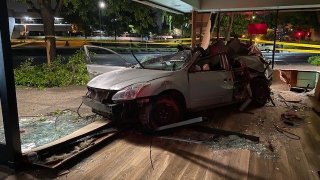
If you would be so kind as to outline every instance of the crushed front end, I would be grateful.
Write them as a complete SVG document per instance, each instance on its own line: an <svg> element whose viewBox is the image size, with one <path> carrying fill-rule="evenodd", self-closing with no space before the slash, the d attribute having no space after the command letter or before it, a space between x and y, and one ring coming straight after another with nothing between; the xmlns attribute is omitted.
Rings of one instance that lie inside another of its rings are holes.
<svg viewBox="0 0 320 180"><path fill-rule="evenodd" d="M88 91L86 95L87 96L83 96L83 103L88 106L92 108L92 112L93 112L109 119L110 120L114 121L119 123L132 121L134 120L136 116L137 108L136 101L127 101L119 102L115 103L112 99L112 97L119 91L115 90L97 89L98 88L87 87Z"/></svg>

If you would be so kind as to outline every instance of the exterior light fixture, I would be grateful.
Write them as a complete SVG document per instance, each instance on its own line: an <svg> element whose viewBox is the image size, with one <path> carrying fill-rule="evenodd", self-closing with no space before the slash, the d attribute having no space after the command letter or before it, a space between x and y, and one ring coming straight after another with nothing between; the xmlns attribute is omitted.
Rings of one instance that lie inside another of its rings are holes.
<svg viewBox="0 0 320 180"><path fill-rule="evenodd" d="M102 29L101 14L101 10L105 8L106 7L106 3L103 1L99 1L99 5L98 3L99 9L99 19L100 33L100 39L102 39Z"/></svg>
<svg viewBox="0 0 320 180"><path fill-rule="evenodd" d="M99 3L99 7L100 9L104 9L106 6L105 2L101 1Z"/></svg>

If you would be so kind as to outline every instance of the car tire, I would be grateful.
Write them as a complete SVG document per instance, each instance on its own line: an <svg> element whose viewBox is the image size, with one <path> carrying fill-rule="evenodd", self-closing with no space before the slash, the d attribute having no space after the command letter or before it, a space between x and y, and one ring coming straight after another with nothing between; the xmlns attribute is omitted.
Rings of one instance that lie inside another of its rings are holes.
<svg viewBox="0 0 320 180"><path fill-rule="evenodd" d="M152 103L150 107L150 105L143 108L143 112L145 119L140 120L142 124L144 129L148 131L152 131L162 126L178 122L182 120L182 109L179 104L175 99L170 96L166 95L156 98Z"/></svg>
<svg viewBox="0 0 320 180"><path fill-rule="evenodd" d="M260 107L265 105L268 101L270 97L270 89L268 83L268 82L265 78L259 77L255 77L257 78L252 79L250 84L252 93L252 97L254 104Z"/></svg>

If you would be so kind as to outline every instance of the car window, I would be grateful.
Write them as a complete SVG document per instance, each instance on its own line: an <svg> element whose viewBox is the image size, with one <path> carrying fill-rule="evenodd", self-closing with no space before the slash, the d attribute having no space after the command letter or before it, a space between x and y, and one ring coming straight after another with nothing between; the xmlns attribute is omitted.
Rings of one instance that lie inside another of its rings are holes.
<svg viewBox="0 0 320 180"><path fill-rule="evenodd" d="M154 58L146 59L145 59L142 61L141 62L144 67L144 68L149 69L160 70L173 71L178 70L184 67L190 59L191 57L191 51L189 50L185 50L183 51L179 51L179 52L167 55Z"/></svg>
<svg viewBox="0 0 320 180"><path fill-rule="evenodd" d="M112 66L128 66L129 63L120 55L113 51L109 49L100 47L92 46L87 46L86 49L86 53L88 60L90 63L91 64L101 65Z"/></svg>
<svg viewBox="0 0 320 180"><path fill-rule="evenodd" d="M221 63L222 62L221 55L216 55L214 56L208 56L203 58L199 58L199 59L195 64L197 70L198 68L198 71L215 71L224 70L224 69Z"/></svg>

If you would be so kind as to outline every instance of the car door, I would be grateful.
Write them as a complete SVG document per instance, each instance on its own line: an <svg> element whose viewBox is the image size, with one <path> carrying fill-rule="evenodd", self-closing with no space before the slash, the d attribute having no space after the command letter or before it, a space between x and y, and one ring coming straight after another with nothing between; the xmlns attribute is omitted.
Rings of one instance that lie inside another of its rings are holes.
<svg viewBox="0 0 320 180"><path fill-rule="evenodd" d="M112 71L128 67L134 65L134 63L130 63L119 54L107 48L97 46L85 45L84 48L86 57L87 65L87 69L90 76L92 78L103 73Z"/></svg>
<svg viewBox="0 0 320 180"><path fill-rule="evenodd" d="M189 82L189 99L191 103L190 105L192 109L210 106L213 105L226 104L232 102L233 90L233 83L232 72L227 66L225 63L221 63L221 67L225 67L225 69L213 70L214 69L208 70L201 70L195 71L193 70L188 72ZM226 60L225 58L222 62Z"/></svg>

